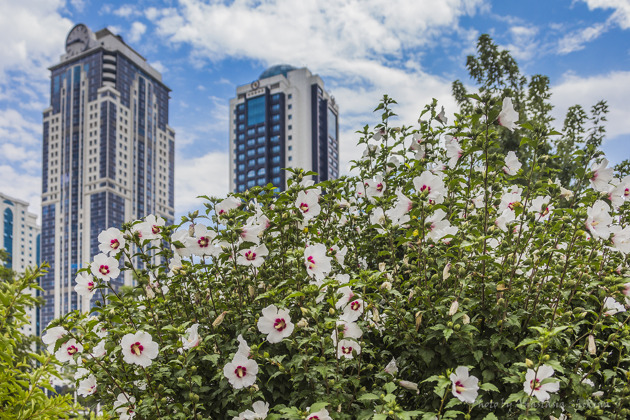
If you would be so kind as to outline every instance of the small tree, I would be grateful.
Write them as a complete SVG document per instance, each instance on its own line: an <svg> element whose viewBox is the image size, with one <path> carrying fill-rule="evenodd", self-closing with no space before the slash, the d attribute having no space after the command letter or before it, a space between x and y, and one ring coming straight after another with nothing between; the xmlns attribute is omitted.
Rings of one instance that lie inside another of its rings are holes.
<svg viewBox="0 0 630 420"><path fill-rule="evenodd" d="M42 268L27 269L25 273L19 275L1 266L0 271L0 419L47 419L66 418L76 411L72 404L71 395L48 397L45 390L57 394L49 381L54 377L59 377L56 368L59 364L51 354L45 354L31 350L32 337L25 337L20 328L30 322L27 316L27 309L38 304L37 300L29 293L29 289L40 289L36 280L43 274ZM0 250L0 260L6 261L7 254Z"/></svg>

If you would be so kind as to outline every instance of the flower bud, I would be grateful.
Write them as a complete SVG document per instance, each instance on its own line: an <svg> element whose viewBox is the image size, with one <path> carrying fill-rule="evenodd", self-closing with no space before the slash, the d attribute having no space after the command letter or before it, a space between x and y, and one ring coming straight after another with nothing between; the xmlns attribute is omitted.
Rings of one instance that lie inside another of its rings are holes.
<svg viewBox="0 0 630 420"><path fill-rule="evenodd" d="M223 311L215 320L212 324L213 327L216 327L220 325L223 321L227 313L227 311Z"/></svg>
<svg viewBox="0 0 630 420"><path fill-rule="evenodd" d="M588 338L588 349L589 353L593 355L596 354L596 347L595 340L593 335L589 335Z"/></svg>
<svg viewBox="0 0 630 420"><path fill-rule="evenodd" d="M464 314L462 317L462 324L466 325L470 324L470 317L468 315Z"/></svg>
<svg viewBox="0 0 630 420"><path fill-rule="evenodd" d="M406 389L418 392L419 394L418 388L418 384L413 382L402 380L400 380L399 383L400 386Z"/></svg>
<svg viewBox="0 0 630 420"><path fill-rule="evenodd" d="M449 316L453 316L457 311L459 307L459 304L457 300L456 300L452 302L452 303L449 310Z"/></svg>
<svg viewBox="0 0 630 420"><path fill-rule="evenodd" d="M308 326L308 322L305 318L301 318L296 325L297 325L298 328L304 328Z"/></svg>
<svg viewBox="0 0 630 420"><path fill-rule="evenodd" d="M529 369L533 369L535 366L534 362L532 360L528 359L526 359L526 365Z"/></svg>
<svg viewBox="0 0 630 420"><path fill-rule="evenodd" d="M387 265L383 262L380 262L378 268L379 266L379 271L382 272L385 270L386 266Z"/></svg>
<svg viewBox="0 0 630 420"><path fill-rule="evenodd" d="M443 280L447 280L450 276L451 263L447 263L443 270Z"/></svg>
<svg viewBox="0 0 630 420"><path fill-rule="evenodd" d="M387 281L385 282L383 282L380 287L381 290L390 290L392 289L392 285L391 282Z"/></svg>

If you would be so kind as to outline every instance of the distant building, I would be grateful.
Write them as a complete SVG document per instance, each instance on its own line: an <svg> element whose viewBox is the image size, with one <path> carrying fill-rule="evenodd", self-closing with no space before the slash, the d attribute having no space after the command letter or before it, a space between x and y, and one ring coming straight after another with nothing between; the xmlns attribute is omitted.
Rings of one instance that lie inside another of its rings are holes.
<svg viewBox="0 0 630 420"><path fill-rule="evenodd" d="M286 178L282 168L302 168L317 172L316 182L337 178L339 174L338 106L331 95L325 91L322 79L305 68L298 69L288 65L278 65L268 69L260 75L259 79L249 84L237 87L236 98L230 99L230 189L238 193L256 185L265 185L271 182L282 191L286 188Z"/></svg>
<svg viewBox="0 0 630 420"><path fill-rule="evenodd" d="M93 33L86 25L78 24L68 34L65 45L66 53L60 57L60 62L51 67L51 104L43 113L42 251L40 256L52 266L41 282L45 304L41 312L41 323L43 328L53 319L75 309L89 309L89 302L80 300L74 291L76 271L87 264L99 253L97 236L105 229L152 214L163 217L170 224L174 217L174 174L175 134L168 124L169 88L162 83L162 76L118 36L106 29ZM128 272L125 276L111 282L114 287L132 283Z"/></svg>
<svg viewBox="0 0 630 420"><path fill-rule="evenodd" d="M10 258L2 263L7 267L18 273L23 273L27 267L39 265L40 227L37 223L37 215L28 211L29 203L0 193L0 213L2 217L0 228L2 235L2 243L0 243L0 249L4 249L8 253ZM32 308L28 314L31 324L24 327L23 332L28 335L39 335L37 308ZM36 290L31 290L32 294L36 296Z"/></svg>

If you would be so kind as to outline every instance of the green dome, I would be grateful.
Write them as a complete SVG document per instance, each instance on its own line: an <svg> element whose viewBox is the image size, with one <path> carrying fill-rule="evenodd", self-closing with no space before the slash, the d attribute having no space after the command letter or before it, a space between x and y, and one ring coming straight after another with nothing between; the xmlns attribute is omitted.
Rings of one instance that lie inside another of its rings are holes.
<svg viewBox="0 0 630 420"><path fill-rule="evenodd" d="M269 68L262 73L259 77L259 79L264 79L272 77L281 74L286 77L288 72L296 69L296 67L286 64L282 64L278 65L275 65Z"/></svg>

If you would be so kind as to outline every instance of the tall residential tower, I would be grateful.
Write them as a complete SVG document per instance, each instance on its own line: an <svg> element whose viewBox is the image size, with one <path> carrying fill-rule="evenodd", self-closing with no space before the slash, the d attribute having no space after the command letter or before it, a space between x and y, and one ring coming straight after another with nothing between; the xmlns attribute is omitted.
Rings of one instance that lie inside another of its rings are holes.
<svg viewBox="0 0 630 420"><path fill-rule="evenodd" d="M239 192L257 185L265 185L270 182L281 190L285 190L286 178L282 168L295 167L317 172L316 182L337 178L339 169L338 107L331 95L325 91L322 79L305 68L298 69L288 65L278 65L268 69L260 75L259 79L249 84L237 87L237 97L230 100L230 190Z"/></svg>
<svg viewBox="0 0 630 420"><path fill-rule="evenodd" d="M51 67L51 105L43 113L43 165L41 259L48 262L51 268L41 282L45 304L41 311L41 324L44 328L51 320L75 309L87 309L90 305L74 292L76 271L87 264L99 253L97 235L104 230L152 214L163 217L170 224L174 216L174 130L168 126L169 88L163 84L161 74L148 64L144 58L125 43L122 38L105 29L93 33L86 25L78 24L68 34L65 46L66 54L62 55L59 63ZM114 287L131 283L132 279L128 276L112 281Z"/></svg>

